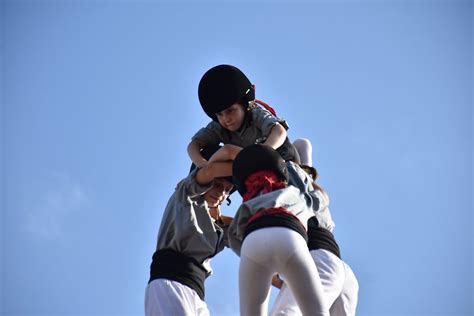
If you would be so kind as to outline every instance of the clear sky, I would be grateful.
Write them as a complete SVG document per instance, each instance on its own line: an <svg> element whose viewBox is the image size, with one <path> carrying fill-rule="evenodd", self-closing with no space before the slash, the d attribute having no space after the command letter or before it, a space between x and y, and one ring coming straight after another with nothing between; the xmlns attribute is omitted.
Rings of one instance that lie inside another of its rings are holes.
<svg viewBox="0 0 474 316"><path fill-rule="evenodd" d="M1 101L1 200L0 315L127 315L143 315L144 291L163 209L177 182L188 173L190 162L185 149L192 135L209 120L199 105L196 88L204 71L222 62L238 66L257 86L257 97L272 105L289 124L289 138L307 137L313 141L315 163L320 173L320 181L331 197L331 210L336 223L335 233L344 259L353 269L360 283L358 316L473 315L473 205L472 201L473 115L473 1L212 1L86 1L3 0L0 5ZM238 315L237 256L227 249L213 260L214 275L207 280L207 301L212 315ZM232 216L241 198L234 194L232 204L223 208L224 213Z"/></svg>

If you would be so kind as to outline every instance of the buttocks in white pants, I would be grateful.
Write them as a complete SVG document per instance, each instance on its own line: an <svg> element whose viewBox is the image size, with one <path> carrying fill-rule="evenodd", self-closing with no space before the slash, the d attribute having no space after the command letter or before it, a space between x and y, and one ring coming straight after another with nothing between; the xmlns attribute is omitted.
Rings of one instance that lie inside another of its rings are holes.
<svg viewBox="0 0 474 316"><path fill-rule="evenodd" d="M304 315L329 316L329 307L324 298L324 291L316 267L308 249L305 239L298 233L291 229L283 227L268 227L255 230L247 236L242 244L239 274L240 309L241 315L250 316L267 315L268 305L272 276L277 273L283 275Z"/></svg>

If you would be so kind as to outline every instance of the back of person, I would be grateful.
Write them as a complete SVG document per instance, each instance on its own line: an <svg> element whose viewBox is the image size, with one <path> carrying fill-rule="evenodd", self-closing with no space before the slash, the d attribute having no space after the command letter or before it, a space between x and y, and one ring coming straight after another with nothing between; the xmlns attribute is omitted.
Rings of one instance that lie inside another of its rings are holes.
<svg viewBox="0 0 474 316"><path fill-rule="evenodd" d="M243 197L243 202L237 211L229 229L229 238L230 246L240 257L239 276L240 310L242 315L267 315L268 297L271 285L272 276L276 273L284 274L301 310L308 315L329 316L329 309L323 298L324 291L315 266L308 250L306 224L307 220L314 215L312 209L308 207L302 194L295 186L288 186L288 174L285 162L279 154L267 145L252 145L243 149L236 157L233 164L233 176L239 192Z"/></svg>
<svg viewBox="0 0 474 316"><path fill-rule="evenodd" d="M342 260L339 246L330 230L318 222L318 217L313 217L308 220L308 247L315 264L324 289L325 299L330 306L330 316L354 316L356 312L359 286L356 278L350 266ZM284 281L272 308L270 316L299 316L303 315L292 292ZM296 147L300 151L303 167L308 167L313 181L316 181L318 175L316 170L312 167L311 150L311 143L307 140L298 142ZM318 184L314 183L315 190L314 194L320 201L319 208L317 213L324 214L329 214L329 198L327 194Z"/></svg>
<svg viewBox="0 0 474 316"><path fill-rule="evenodd" d="M153 255L150 270L150 278L145 293L145 315L150 316L189 315L209 316L209 311L205 302L205 290L204 283L207 277L211 274L210 259L224 249L224 235L226 230L221 226L219 206L230 194L233 186L228 177L231 173L231 160L236 155L226 146L216 151L213 149L209 164L202 168L192 168L190 174L178 184L165 209L158 234L156 250Z"/></svg>

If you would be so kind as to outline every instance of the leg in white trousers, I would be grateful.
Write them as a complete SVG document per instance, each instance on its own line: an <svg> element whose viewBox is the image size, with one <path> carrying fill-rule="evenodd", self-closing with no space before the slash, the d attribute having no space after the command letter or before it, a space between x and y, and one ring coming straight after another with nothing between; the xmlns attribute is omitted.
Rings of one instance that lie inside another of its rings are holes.
<svg viewBox="0 0 474 316"><path fill-rule="evenodd" d="M329 251L320 249L310 251L315 263L325 292L326 300L330 306L330 316L351 316L355 315L358 297L358 283L356 278L350 267L343 261ZM272 309L271 316L276 316L287 315L298 316L302 315L297 303L288 286L284 283L276 299Z"/></svg>
<svg viewBox="0 0 474 316"><path fill-rule="evenodd" d="M209 316L209 311L206 304L197 294L194 290L189 287L178 282L165 279L156 279L149 283L146 289L145 298L145 316L168 316L172 315L179 316Z"/></svg>
<svg viewBox="0 0 474 316"><path fill-rule="evenodd" d="M329 316L329 307L324 298L324 291L315 266L304 239L301 235L291 229L280 227L272 227L260 229L249 234L242 245L239 278L240 305L241 315L252 316L267 315L268 301L272 276L277 273L284 276L285 280L292 291L298 305L305 315Z"/></svg>
<svg viewBox="0 0 474 316"><path fill-rule="evenodd" d="M345 277L343 288L341 293L336 299L330 308L330 312L332 316L352 316L356 314L356 309L358 298L358 293L359 287L358 282L352 270L349 265L344 262Z"/></svg>

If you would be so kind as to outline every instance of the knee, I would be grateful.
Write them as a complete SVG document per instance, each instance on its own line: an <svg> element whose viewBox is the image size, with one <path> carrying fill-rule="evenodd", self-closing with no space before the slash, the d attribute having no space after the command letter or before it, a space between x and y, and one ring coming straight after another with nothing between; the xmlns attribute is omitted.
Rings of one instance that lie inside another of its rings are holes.
<svg viewBox="0 0 474 316"><path fill-rule="evenodd" d="M294 141L293 144L296 149L297 150L301 160L301 163L305 165L312 166L312 147L311 143L308 139L304 138L299 138Z"/></svg>

